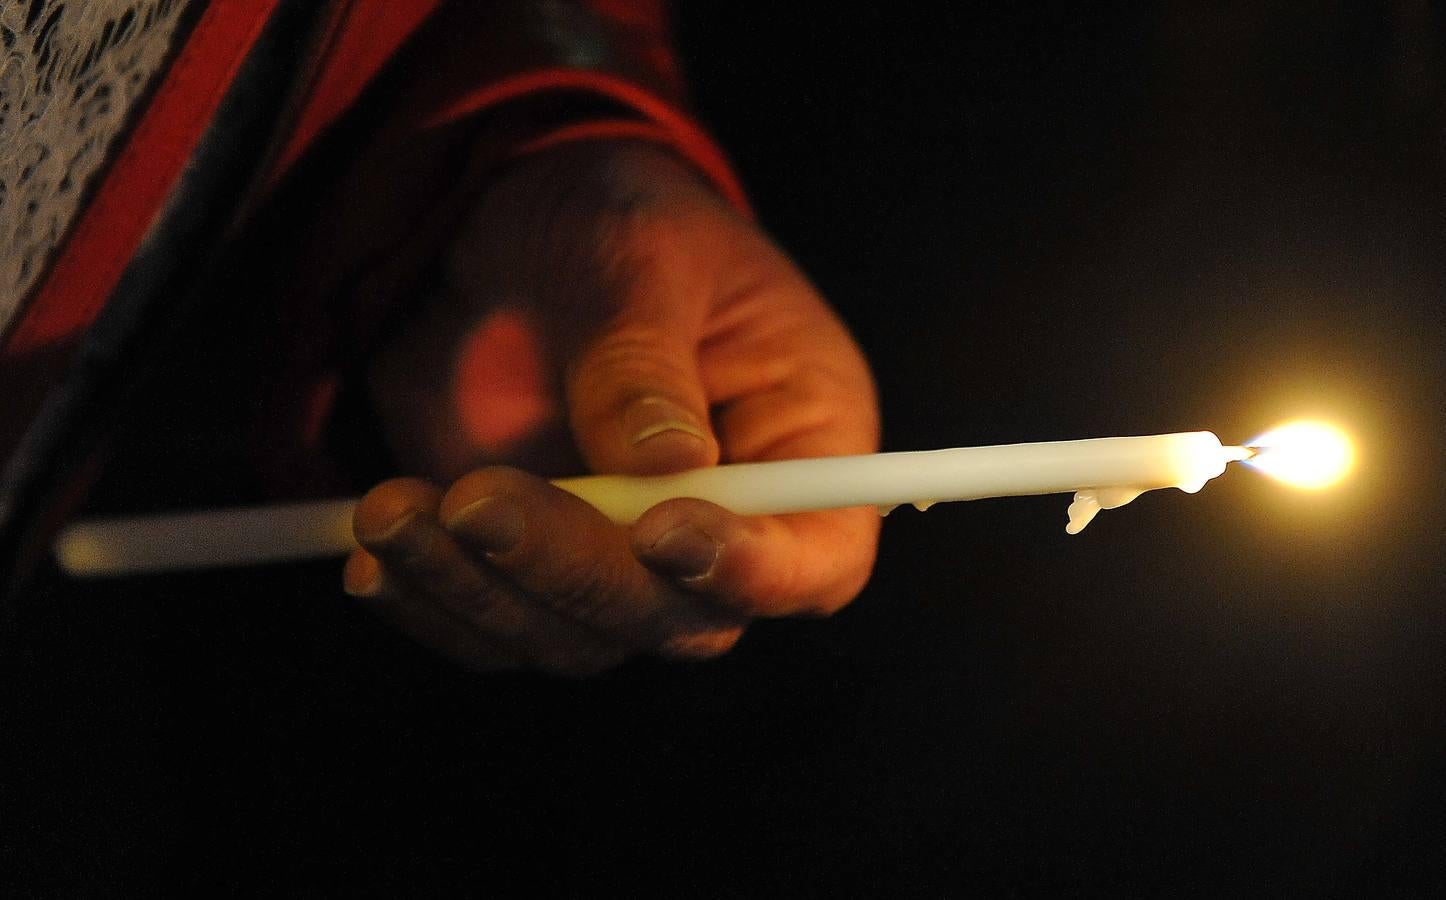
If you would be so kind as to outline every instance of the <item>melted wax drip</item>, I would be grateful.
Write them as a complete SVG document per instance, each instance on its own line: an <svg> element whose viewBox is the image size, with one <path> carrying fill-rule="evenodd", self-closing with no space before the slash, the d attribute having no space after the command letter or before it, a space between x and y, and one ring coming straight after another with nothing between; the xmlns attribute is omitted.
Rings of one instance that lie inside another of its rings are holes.
<svg viewBox="0 0 1446 900"><path fill-rule="evenodd" d="M1074 535L1083 531L1101 510L1118 508L1130 503L1152 488L1133 486L1112 486L1077 490L1068 509L1067 533ZM1257 452L1251 448L1230 446L1222 448L1226 462L1248 459ZM1174 485L1185 493L1198 493L1211 478L1206 477ZM920 512L926 511L940 501L932 500L922 500L909 503ZM878 513L882 516L888 516L899 505L877 506Z"/></svg>
<svg viewBox="0 0 1446 900"><path fill-rule="evenodd" d="M1080 533L1095 517L1103 509L1113 509L1126 505L1141 495L1147 489L1135 487L1107 487L1083 489L1075 493L1074 498L1068 509L1069 522L1066 527L1066 532L1072 535ZM1194 487L1197 492L1201 487Z"/></svg>
<svg viewBox="0 0 1446 900"><path fill-rule="evenodd" d="M1130 503L1151 488L1122 486L1118 487L1088 488L1077 491L1068 509L1068 523L1065 530L1072 535L1078 534L1104 509L1114 509ZM1250 448L1231 446L1222 448L1226 462L1250 459L1256 451ZM1198 493L1213 475L1196 480L1173 485L1186 493Z"/></svg>

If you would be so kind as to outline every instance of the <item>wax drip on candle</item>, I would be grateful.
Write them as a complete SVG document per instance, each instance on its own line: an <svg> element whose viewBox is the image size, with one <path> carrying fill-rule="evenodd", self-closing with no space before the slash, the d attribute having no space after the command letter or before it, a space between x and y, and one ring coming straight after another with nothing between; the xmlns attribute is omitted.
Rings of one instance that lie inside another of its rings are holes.
<svg viewBox="0 0 1446 900"><path fill-rule="evenodd" d="M939 501L927 500L925 501L915 501L909 504L920 512L925 512ZM886 506L878 506L877 511L881 517L886 517L892 512L898 508L899 504Z"/></svg>
<svg viewBox="0 0 1446 900"><path fill-rule="evenodd" d="M1134 487L1107 487L1083 489L1075 493L1074 498L1068 509L1069 522L1066 527L1066 532L1072 535L1080 533L1095 517L1103 509L1113 509L1126 505L1140 496L1147 489Z"/></svg>
<svg viewBox="0 0 1446 900"><path fill-rule="evenodd" d="M1150 488L1144 487L1116 486L1110 487L1082 489L1076 492L1067 512L1069 521L1066 527L1067 533L1073 535L1081 533L1101 510L1119 508L1135 500ZM1258 452L1254 448L1237 446L1221 447L1222 456L1225 462L1247 461ZM1173 485L1186 493L1199 493L1211 477L1201 477Z"/></svg>

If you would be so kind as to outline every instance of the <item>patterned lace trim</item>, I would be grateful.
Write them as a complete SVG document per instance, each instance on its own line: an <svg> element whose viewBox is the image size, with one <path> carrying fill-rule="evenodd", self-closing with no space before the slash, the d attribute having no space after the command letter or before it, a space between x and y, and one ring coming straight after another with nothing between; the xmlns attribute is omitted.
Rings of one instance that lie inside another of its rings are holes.
<svg viewBox="0 0 1446 900"><path fill-rule="evenodd" d="M79 212L86 188L102 167L117 136L122 132L136 103L170 56L178 20L190 0L0 0L0 330L7 324L44 269L47 260Z"/></svg>

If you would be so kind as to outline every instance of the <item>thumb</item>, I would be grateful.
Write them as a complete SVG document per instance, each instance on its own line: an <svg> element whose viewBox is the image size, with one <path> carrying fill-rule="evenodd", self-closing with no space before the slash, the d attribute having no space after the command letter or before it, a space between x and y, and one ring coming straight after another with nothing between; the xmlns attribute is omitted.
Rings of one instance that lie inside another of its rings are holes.
<svg viewBox="0 0 1446 900"><path fill-rule="evenodd" d="M616 323L594 339L568 372L567 397L572 433L587 464L594 472L616 474L661 474L716 464L720 448L709 421L707 397L699 375L696 348L683 329L670 329L665 324Z"/></svg>

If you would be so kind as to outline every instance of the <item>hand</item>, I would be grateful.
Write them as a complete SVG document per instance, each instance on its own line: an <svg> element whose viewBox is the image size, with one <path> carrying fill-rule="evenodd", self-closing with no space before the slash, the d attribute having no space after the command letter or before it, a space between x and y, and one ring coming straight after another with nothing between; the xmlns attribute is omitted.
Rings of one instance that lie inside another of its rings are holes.
<svg viewBox="0 0 1446 900"><path fill-rule="evenodd" d="M859 509L744 519L698 499L658 504L629 529L615 526L582 501L516 469L480 464L518 462L533 471L576 473L575 454L593 472L654 474L713 464L869 452L878 448L877 406L867 367L849 335L801 274L770 242L671 156L641 145L577 145L527 161L483 194L446 258L440 296L380 355L372 372L372 395L392 447L404 466L454 484L444 492L429 482L406 478L381 484L362 499L354 525L361 549L347 562L345 585L409 634L474 669L525 666L574 675L600 670L642 651L677 657L710 657L731 648L752 617L830 614L856 596L871 571L880 521L874 509Z"/></svg>

